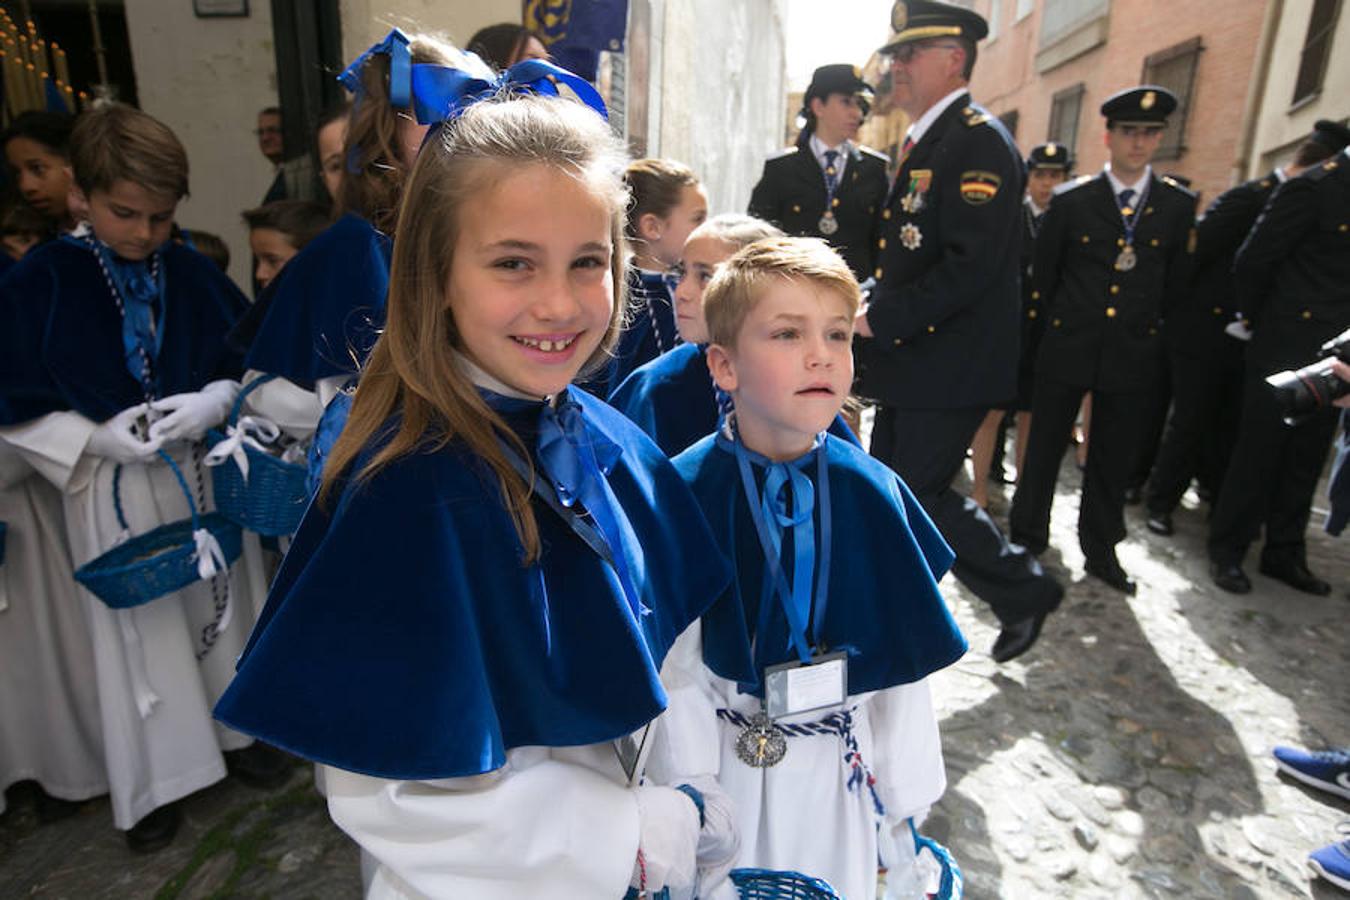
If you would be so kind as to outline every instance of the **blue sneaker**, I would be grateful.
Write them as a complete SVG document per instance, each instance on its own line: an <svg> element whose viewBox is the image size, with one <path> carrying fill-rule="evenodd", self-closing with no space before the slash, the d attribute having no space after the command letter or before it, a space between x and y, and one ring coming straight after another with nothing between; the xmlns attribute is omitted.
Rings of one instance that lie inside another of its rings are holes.
<svg viewBox="0 0 1350 900"><path fill-rule="evenodd" d="M1350 800L1350 750L1343 749L1314 752L1278 745L1273 751L1279 769L1311 786Z"/></svg>
<svg viewBox="0 0 1350 900"><path fill-rule="evenodd" d="M1311 853L1307 863L1314 873L1346 891L1350 891L1350 838L1330 845Z"/></svg>

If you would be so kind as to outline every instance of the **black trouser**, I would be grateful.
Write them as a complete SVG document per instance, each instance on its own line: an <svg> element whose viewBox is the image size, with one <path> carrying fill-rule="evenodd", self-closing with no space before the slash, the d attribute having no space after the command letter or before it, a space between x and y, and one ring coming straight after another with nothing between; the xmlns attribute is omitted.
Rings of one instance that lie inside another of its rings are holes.
<svg viewBox="0 0 1350 900"><path fill-rule="evenodd" d="M1249 374L1244 387L1243 407L1237 442L1210 521L1209 554L1212 561L1224 565L1240 565L1250 544L1257 539L1265 525L1265 544L1262 554L1263 562L1279 565L1291 562L1306 563L1305 533L1309 522L1312 499L1334 435L1338 418L1336 409L1323 409L1309 421L1293 427L1285 425L1273 393L1259 375Z"/></svg>
<svg viewBox="0 0 1350 900"><path fill-rule="evenodd" d="M1080 545L1088 559L1100 559L1114 555L1114 546L1125 537L1124 496L1137 457L1139 438L1153 395L1149 390L1117 392L1094 389L1087 462L1084 472L1078 529ZM1019 481L1010 512L1012 539L1038 552L1048 546L1051 509L1060 466L1085 389L1041 378L1036 385L1033 400L1032 424L1025 455L1024 472Z"/></svg>
<svg viewBox="0 0 1350 900"><path fill-rule="evenodd" d="M965 586L987 603L1003 625L1055 609L1064 591L1023 548L1010 544L992 519L977 504L953 490L951 484L963 464L969 445L985 415L986 409L904 409L882 406L877 411L870 448L872 455L888 464L906 482L957 556L952 571Z"/></svg>
<svg viewBox="0 0 1350 900"><path fill-rule="evenodd" d="M1211 491L1217 491L1222 482L1236 436L1241 413L1243 379L1241 343L1231 339L1232 346L1204 357L1172 354L1173 390L1173 407L1149 484L1146 504L1151 514L1171 514L1195 476Z"/></svg>
<svg viewBox="0 0 1350 900"><path fill-rule="evenodd" d="M1137 444L1135 462L1126 487L1140 488L1148 481L1159 453L1170 408L1174 398L1174 389L1168 362L1162 369L1162 377L1155 388L1150 389L1148 404L1143 413L1143 420ZM1090 433L1088 437L1090 449Z"/></svg>

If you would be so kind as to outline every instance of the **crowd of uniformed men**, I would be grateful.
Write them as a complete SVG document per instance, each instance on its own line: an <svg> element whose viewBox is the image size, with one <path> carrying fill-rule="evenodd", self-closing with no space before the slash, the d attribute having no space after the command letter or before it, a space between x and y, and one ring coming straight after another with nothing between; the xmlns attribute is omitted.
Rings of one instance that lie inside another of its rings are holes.
<svg viewBox="0 0 1350 900"><path fill-rule="evenodd" d="M1109 161L1101 171L1074 176L1071 147L1046 142L1022 155L1001 123L973 100L967 87L988 23L973 11L929 0L901 0L894 7L888 54L895 103L913 119L889 182L886 157L853 141L874 92L849 64L819 67L803 99L806 124L796 145L768 160L748 210L794 234L817 235L835 245L871 294L857 320L857 394L877 404L870 451L904 477L956 552L956 577L990 606L1003 626L992 655L1001 662L1027 651L1064 591L1036 559L1048 547L1051 507L1065 449L1077 433L1085 443L1078 534L1088 573L1127 595L1137 590L1114 549L1126 536L1124 506L1146 498L1149 530L1172 535L1172 515L1192 481L1210 509L1208 546L1215 584L1243 594L1253 587L1242 566L1247 549L1265 530L1260 572L1304 592L1326 594L1331 586L1308 569L1304 543L1313 494L1336 429L1336 410L1324 408L1297 426L1288 425L1265 376L1312 362L1322 344L1350 326L1350 128L1320 121L1289 164L1223 194L1197 219L1195 194L1150 165L1178 99L1156 84L1127 87L1101 103ZM1017 425L1017 484L1006 534L986 512L986 474L1007 413ZM976 475L974 501L951 486L973 446Z"/></svg>

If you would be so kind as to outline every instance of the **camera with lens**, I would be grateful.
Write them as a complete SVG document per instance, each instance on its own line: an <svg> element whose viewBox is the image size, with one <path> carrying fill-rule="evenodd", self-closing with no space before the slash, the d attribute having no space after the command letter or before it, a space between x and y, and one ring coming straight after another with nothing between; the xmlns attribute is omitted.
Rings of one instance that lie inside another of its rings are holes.
<svg viewBox="0 0 1350 900"><path fill-rule="evenodd" d="M1307 420L1319 410L1330 405L1335 400L1350 393L1350 382L1343 380L1334 373L1332 367L1336 360L1350 364L1350 328L1322 345L1319 360L1296 371L1282 371L1266 378L1266 383L1274 390L1286 424L1295 425Z"/></svg>

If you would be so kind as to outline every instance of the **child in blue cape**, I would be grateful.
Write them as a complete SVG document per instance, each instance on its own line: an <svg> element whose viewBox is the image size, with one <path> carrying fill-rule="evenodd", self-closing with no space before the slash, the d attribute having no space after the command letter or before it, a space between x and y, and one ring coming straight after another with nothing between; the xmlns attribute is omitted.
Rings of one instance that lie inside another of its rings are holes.
<svg viewBox="0 0 1350 900"><path fill-rule="evenodd" d="M619 899L628 891L671 887L687 896L699 872L723 870L736 849L725 801L715 785L659 787L641 777L666 696L658 671L675 638L725 589L730 573L689 490L657 448L622 416L569 384L583 371L601 364L622 320L624 153L605 121L582 103L507 93L473 102L484 85L468 84L464 110L428 139L409 178L394 247L386 325L362 373L348 420L329 457L320 492L299 528L232 685L216 709L222 721L322 764L331 817L377 862L367 897ZM588 105L604 109L593 89L561 70L535 60L539 90L565 75ZM425 76L457 81L450 69Z"/></svg>
<svg viewBox="0 0 1350 900"><path fill-rule="evenodd" d="M688 236L678 268L674 297L675 320L682 343L632 372L610 396L608 401L647 433L668 456L675 456L700 439L716 431L722 416L731 409L730 397L716 388L707 366L706 353L709 338L703 308L703 293L719 265L743 247L761 239L783 235L777 228L762 220L740 214L721 214L700 225ZM840 415L830 426L830 432L856 445L860 444Z"/></svg>
<svg viewBox="0 0 1350 900"><path fill-rule="evenodd" d="M673 702L652 763L657 777L673 780L713 776L732 799L742 842L736 866L796 871L827 880L845 898L877 897L878 844L891 871L889 896L923 896L932 855L922 854L911 826L942 795L945 781L937 724L925 678L959 658L967 647L936 588L954 556L905 485L887 468L825 429L838 413L852 381L851 328L860 298L857 282L840 256L817 239L775 238L754 243L723 263L705 293L709 366L716 384L734 398L735 411L722 431L703 439L672 461L697 496L720 546L734 558L736 580L672 651L665 673Z"/></svg>
<svg viewBox="0 0 1350 900"><path fill-rule="evenodd" d="M188 161L182 145L166 125L131 107L108 103L81 113L71 139L75 183L87 201L89 220L74 232L32 250L0 283L0 436L63 495L65 529L74 565L85 565L127 538L189 517L188 498L161 451L181 469L198 510L212 510L211 480L202 463L204 434L224 420L239 389L240 360L224 342L248 301L206 257L169 239L175 210L188 188ZM243 647L266 584L257 538L246 536L244 554L227 570L203 554L202 569L215 574L139 607L113 610L83 590L80 594L92 643L105 758L115 823L134 850L154 850L170 842L181 818L175 801L225 777L228 768L260 784L286 779L286 761L212 721L211 708L233 675L233 661Z"/></svg>

